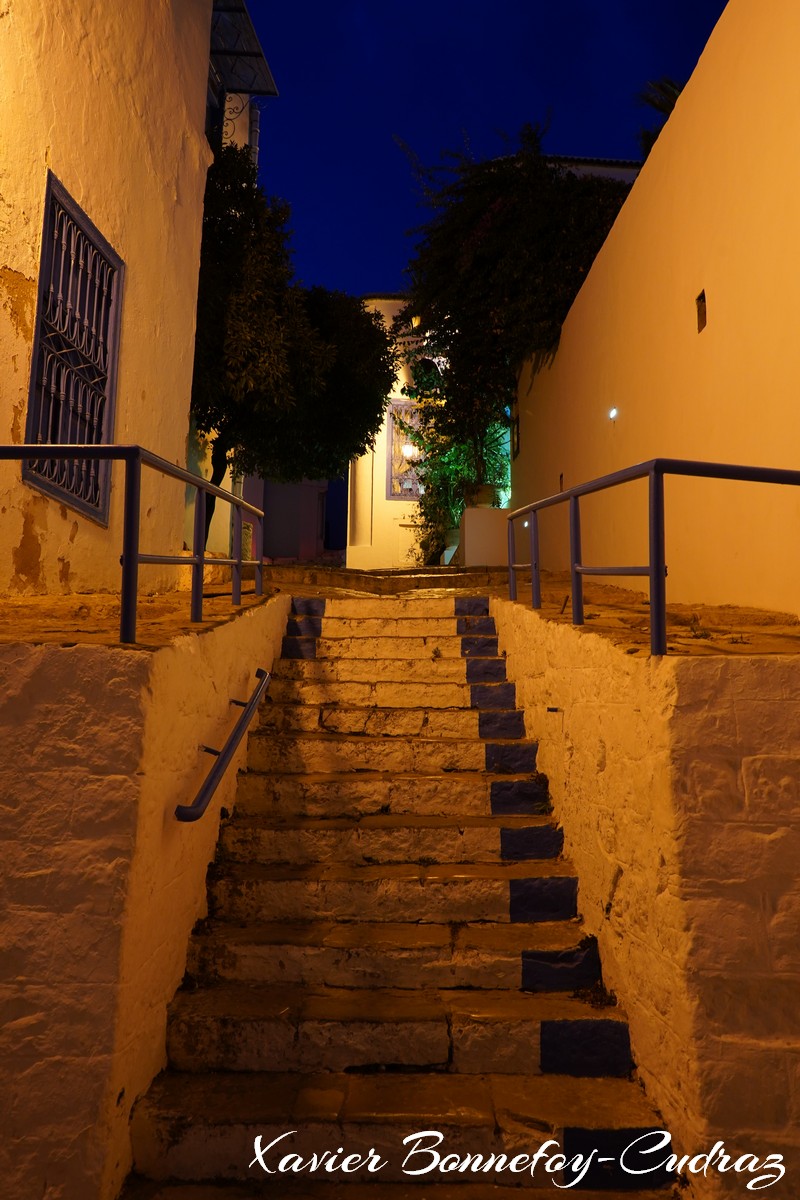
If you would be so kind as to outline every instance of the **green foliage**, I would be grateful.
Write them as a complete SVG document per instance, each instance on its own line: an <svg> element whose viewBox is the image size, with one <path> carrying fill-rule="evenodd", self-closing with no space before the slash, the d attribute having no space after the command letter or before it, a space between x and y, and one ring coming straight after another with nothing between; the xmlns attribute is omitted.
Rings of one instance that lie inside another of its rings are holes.
<svg viewBox="0 0 800 1200"><path fill-rule="evenodd" d="M284 202L267 198L258 187L250 150L229 146L222 149L209 170L204 211L192 400L192 412L199 432L213 435L212 477L217 483L231 464L237 471L285 481L341 475L351 457L364 452L380 427L396 368L392 342L378 315L368 312L360 299L318 288L307 291L294 284L287 226L289 211Z"/></svg>
<svg viewBox="0 0 800 1200"><path fill-rule="evenodd" d="M562 323L628 191L628 185L612 179L572 173L542 156L539 131L527 126L521 131L518 149L504 157L477 162L462 154L447 156L442 167L416 170L431 217L421 230L409 271L411 281L407 302L396 323L415 382L406 394L425 405L427 471L436 491L441 493L441 510L448 508L447 489L439 486L439 475L457 471L463 503L470 503L480 484L497 482L497 435L507 426L516 395L518 372L524 360L537 352L550 353L557 343ZM440 527L439 512L425 487L422 539Z"/></svg>
<svg viewBox="0 0 800 1200"><path fill-rule="evenodd" d="M654 81L649 81L638 97L639 103L660 114L663 119L655 128L642 128L639 133L639 141L643 157L647 158L664 125L671 114L683 89L684 85L667 76Z"/></svg>

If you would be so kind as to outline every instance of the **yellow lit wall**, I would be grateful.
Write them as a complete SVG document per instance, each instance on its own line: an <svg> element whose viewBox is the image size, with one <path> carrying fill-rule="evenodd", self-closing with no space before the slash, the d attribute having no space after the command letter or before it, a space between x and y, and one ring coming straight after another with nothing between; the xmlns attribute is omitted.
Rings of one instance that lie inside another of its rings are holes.
<svg viewBox="0 0 800 1200"><path fill-rule="evenodd" d="M800 222L797 217L800 163L793 149L800 133L800 8L795 0L730 0L569 314L554 361L537 372L528 363L519 388L521 451L513 466L513 507L542 497L569 486L653 457L666 456L794 468L800 467L800 356L797 351L800 302ZM794 552L800 529L800 492L762 485L667 481L668 599L749 604L800 611L800 557ZM598 564L646 561L646 489L637 485L584 503L584 562ZM565 521L550 515L542 521L543 566L566 565ZM698 333L696 298L705 291L708 324Z"/></svg>
<svg viewBox="0 0 800 1200"><path fill-rule="evenodd" d="M212 0L174 0L156 5L140 0L120 6L88 0L50 0L45 4L6 0L0 6L0 93L7 119L0 123L0 357L5 365L0 382L0 443L24 441L47 169L51 170L125 262L114 442L140 443L178 465L185 465L203 193L210 152L204 133ZM114 468L108 531L20 481L19 464L0 464L0 592L72 591L119 588L123 471ZM184 487L144 472L142 551L179 553L183 539ZM175 569L149 566L140 570L143 589L175 585Z"/></svg>
<svg viewBox="0 0 800 1200"><path fill-rule="evenodd" d="M350 568L363 569L397 568L411 565L416 542L414 522L418 503L387 498L387 448L389 423L387 418L376 439L374 449L351 463L349 481L346 565ZM366 298L366 308L381 313L387 328L403 305L403 300L388 298ZM400 390L412 381L408 369L404 364L400 369L390 399L392 403L406 401Z"/></svg>

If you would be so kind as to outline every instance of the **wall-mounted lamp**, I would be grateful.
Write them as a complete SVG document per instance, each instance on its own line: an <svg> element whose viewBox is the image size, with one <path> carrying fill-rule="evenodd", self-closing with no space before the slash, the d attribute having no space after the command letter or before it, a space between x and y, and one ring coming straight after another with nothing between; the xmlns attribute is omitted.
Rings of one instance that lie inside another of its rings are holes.
<svg viewBox="0 0 800 1200"><path fill-rule="evenodd" d="M608 411L608 416L611 421L615 421L618 415L618 407L613 407Z"/></svg>
<svg viewBox="0 0 800 1200"><path fill-rule="evenodd" d="M530 527L529 526L529 521L527 520L526 519L523 523L523 527L526 528Z"/></svg>
<svg viewBox="0 0 800 1200"><path fill-rule="evenodd" d="M415 314L411 316L411 325L412 329L416 329L420 326L421 322L421 318L419 314Z"/></svg>
<svg viewBox="0 0 800 1200"><path fill-rule="evenodd" d="M417 457L418 453L418 448L410 442L402 444L401 452L405 460L411 460Z"/></svg>

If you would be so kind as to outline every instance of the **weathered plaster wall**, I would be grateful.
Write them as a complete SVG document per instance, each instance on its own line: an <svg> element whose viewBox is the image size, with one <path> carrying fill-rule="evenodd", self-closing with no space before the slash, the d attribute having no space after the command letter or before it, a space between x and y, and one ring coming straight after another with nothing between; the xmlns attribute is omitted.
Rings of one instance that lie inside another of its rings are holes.
<svg viewBox="0 0 800 1200"><path fill-rule="evenodd" d="M786 150L800 135L800 8L795 1L730 0L567 317L555 360L536 374L529 363L519 384L520 454L513 464L513 506L558 492L560 474L567 487L658 455L795 468L800 448L800 360L796 352L796 314L800 301L800 224L795 217L800 165ZM788 551L800 528L800 494L794 489L674 480L667 482L668 593L675 600L754 604L797 612L800 607L800 560ZM585 501L584 561L599 564L642 562L646 541L646 495L629 488ZM542 523L542 562L550 568L563 568L568 544L563 523L547 514ZM707 326L698 333L696 297L706 292Z"/></svg>
<svg viewBox="0 0 800 1200"><path fill-rule="evenodd" d="M410 566L416 542L414 521L418 503L387 498L388 418L381 427L372 450L351 463L349 480L346 566L364 570ZM365 302L368 309L379 312L388 327L402 307L402 301L385 298L368 298ZM408 366L401 365L390 400L394 403L408 402L400 390L412 382Z"/></svg>
<svg viewBox="0 0 800 1200"><path fill-rule="evenodd" d="M17 645L0 647L0 832L4 869L0 932L1 991L4 1021L0 1044L0 1093L9 1100L0 1147L3 1194L13 1200L45 1195L55 1200L110 1200L130 1167L128 1120L133 1102L164 1063L165 1010L183 975L189 931L205 909L205 870L214 852L221 805L232 806L236 767L231 768L204 820L180 825L173 817L175 804L190 802L210 765L199 744L221 745L238 712L228 701L250 694L256 666L270 667L285 625L289 599L280 595L220 628L179 638L172 646L153 652L104 648Z"/></svg>
<svg viewBox="0 0 800 1200"><path fill-rule="evenodd" d="M549 777L553 803L580 879L580 905L587 927L599 938L605 982L627 1010L638 1069L682 1151L696 1153L720 1139L743 1152L784 1153L796 1172L800 1167L800 1031L796 1016L800 999L800 949L796 936L800 899L800 721L800 665L794 658L634 658L596 634L545 621L524 606L493 599L492 607L530 735L539 738L539 766ZM743 1184L722 1178L720 1194L742 1195ZM694 1183L697 1195L715 1195L714 1179ZM771 1195L795 1195L794 1185L769 1189Z"/></svg>
<svg viewBox="0 0 800 1200"><path fill-rule="evenodd" d="M138 0L121 7L84 0L51 0L47 5L5 0L0 21L0 88L4 109L20 118L0 123L0 356L7 367L0 381L0 442L24 442L47 169L51 169L126 263L114 441L140 443L179 465L185 464L203 193L210 152L204 133L211 0L173 0L157 5ZM21 483L19 463L0 465L0 591L31 592L118 589L123 471L114 469L109 531ZM143 490L143 551L178 553L182 544L184 488L146 471ZM174 586L176 575L171 568L143 567L142 587Z"/></svg>

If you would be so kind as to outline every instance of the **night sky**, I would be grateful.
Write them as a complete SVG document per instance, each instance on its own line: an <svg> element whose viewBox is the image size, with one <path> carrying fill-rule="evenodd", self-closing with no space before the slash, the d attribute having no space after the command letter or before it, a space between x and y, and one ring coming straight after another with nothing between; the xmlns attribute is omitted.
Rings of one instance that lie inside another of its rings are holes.
<svg viewBox="0 0 800 1200"><path fill-rule="evenodd" d="M656 116L635 99L647 82L667 75L683 82L691 73L726 0L442 0L318 0L279 4L271 0L249 0L248 6L281 95L262 101L260 177L265 190L291 203L295 268L300 280L361 295L401 292L414 238L409 233L425 219L409 161L395 139L403 141L429 166L439 161L442 150L467 148L478 158L502 153L525 122L547 126L544 148L548 153L600 157L639 158L637 131Z"/></svg>

